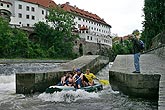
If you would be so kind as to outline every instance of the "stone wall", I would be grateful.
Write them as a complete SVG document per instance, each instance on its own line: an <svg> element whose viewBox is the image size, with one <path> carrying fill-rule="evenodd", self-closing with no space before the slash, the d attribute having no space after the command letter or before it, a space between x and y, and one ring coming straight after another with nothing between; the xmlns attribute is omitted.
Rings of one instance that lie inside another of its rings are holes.
<svg viewBox="0 0 165 110"><path fill-rule="evenodd" d="M162 45L161 45L152 49L151 48L148 52L147 50L146 53L155 54L159 56L160 57L161 57L165 58L165 44L164 44Z"/></svg>
<svg viewBox="0 0 165 110"><path fill-rule="evenodd" d="M138 97L150 99L154 99L158 100L159 85L160 75L156 74L151 75L147 74L131 74L123 73L112 71L111 70L109 76L110 80L109 78L111 85L111 86L113 90L117 90L121 91L125 94L133 97Z"/></svg>
<svg viewBox="0 0 165 110"><path fill-rule="evenodd" d="M111 48L111 46L100 44L100 43L86 42L85 39L80 39L82 40L76 40L76 44L75 44L73 49L75 53L78 53L79 55L79 47L81 43L83 47L83 55L103 55L101 53L105 51L106 50Z"/></svg>
<svg viewBox="0 0 165 110"><path fill-rule="evenodd" d="M161 75L162 74L164 73L164 62L163 58L161 58L153 54L144 54L140 56L140 65L141 73L131 73L135 70L134 65L134 60L133 55L118 55L115 60L110 70L109 75L109 80L113 90L118 90L125 94L133 97L137 97L158 100L159 90L159 83Z"/></svg>
<svg viewBox="0 0 165 110"><path fill-rule="evenodd" d="M145 53L149 53L159 55L157 56L165 58L165 31L161 33L156 36L152 39L152 45L151 49L145 52Z"/></svg>
<svg viewBox="0 0 165 110"><path fill-rule="evenodd" d="M165 31L161 33L156 36L152 39L152 48L156 48L163 44L165 44Z"/></svg>

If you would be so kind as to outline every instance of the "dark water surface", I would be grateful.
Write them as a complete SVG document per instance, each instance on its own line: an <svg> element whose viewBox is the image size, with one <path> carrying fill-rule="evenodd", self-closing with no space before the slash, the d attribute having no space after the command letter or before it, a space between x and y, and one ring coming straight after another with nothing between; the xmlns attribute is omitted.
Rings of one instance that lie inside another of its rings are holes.
<svg viewBox="0 0 165 110"><path fill-rule="evenodd" d="M1 70L0 79L0 110L157 110L157 102L154 102L141 99L134 98L130 98L127 96L117 91L113 91L110 86L111 85L104 86L104 90L100 92L96 93L90 93L80 90L77 91L59 92L51 94L41 93L42 94L37 94L26 96L22 94L15 94L15 72L20 70L17 70L18 66L15 65L10 67L10 71L11 69L12 71L10 74L4 73L3 74ZM104 79L108 80L109 78L108 72L110 68L110 65L106 65L108 66L106 67L100 71L97 75L100 79ZM42 65L38 64L34 64L38 67L43 66L43 63ZM48 66L46 68L50 66L49 64L47 65L44 64L44 66ZM32 66L33 68L34 70L34 66ZM19 67L20 69L20 64ZM25 67L27 66L26 64ZM55 67L57 66L52 66Z"/></svg>

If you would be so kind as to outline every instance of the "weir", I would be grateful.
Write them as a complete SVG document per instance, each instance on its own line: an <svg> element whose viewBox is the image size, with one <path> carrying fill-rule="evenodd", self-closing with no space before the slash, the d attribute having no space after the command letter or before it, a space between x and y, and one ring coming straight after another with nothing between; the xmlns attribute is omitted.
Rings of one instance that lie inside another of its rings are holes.
<svg viewBox="0 0 165 110"><path fill-rule="evenodd" d="M156 68L160 66L158 64L157 66L158 57L154 55L150 54L145 54L147 55L141 55L140 59L141 69L141 73L131 73L134 71L133 60L133 55L118 55L109 73L109 76L111 84L113 90L119 90L123 92L125 94L131 96L144 98L151 99L158 99L159 86L160 76L160 72L163 72L163 67L162 70L157 70ZM153 62L152 63L152 59L156 59L156 62Z"/></svg>
<svg viewBox="0 0 165 110"><path fill-rule="evenodd" d="M83 56L73 60L66 63L61 64L58 68L53 69L45 71L25 72L16 73L16 93L21 94L29 94L37 92L44 92L46 88L52 85L53 85L57 84L60 80L61 77L67 72L71 72L73 68L74 67L79 68L82 70L80 71L85 71L88 67L94 73L96 73L102 68L109 62L109 59L106 57L101 56L97 55L86 55L88 56Z"/></svg>
<svg viewBox="0 0 165 110"><path fill-rule="evenodd" d="M162 45L140 56L140 62L141 72L140 74L136 73L132 73L133 70L134 72L133 55L118 55L115 60L113 65L109 73L109 79L113 90L118 90L122 92L127 95L135 97L145 98L153 100L158 100L158 109L163 110L165 109L165 91L164 93L165 87L165 45Z"/></svg>

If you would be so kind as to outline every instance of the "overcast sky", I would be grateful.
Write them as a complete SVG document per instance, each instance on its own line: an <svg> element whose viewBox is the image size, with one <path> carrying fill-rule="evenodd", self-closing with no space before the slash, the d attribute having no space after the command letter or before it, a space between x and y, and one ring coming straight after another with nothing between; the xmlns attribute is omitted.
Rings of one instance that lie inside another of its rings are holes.
<svg viewBox="0 0 165 110"><path fill-rule="evenodd" d="M102 18L109 24L112 26L111 33L114 33L121 37L132 33L132 31L136 29L141 30L142 30L142 24L141 24L144 18L142 17L143 13L142 8L143 10L144 4L144 0L54 0L56 4L64 4L62 3L70 2L70 5L74 6L75 5L79 8L94 13L92 14L96 14Z"/></svg>

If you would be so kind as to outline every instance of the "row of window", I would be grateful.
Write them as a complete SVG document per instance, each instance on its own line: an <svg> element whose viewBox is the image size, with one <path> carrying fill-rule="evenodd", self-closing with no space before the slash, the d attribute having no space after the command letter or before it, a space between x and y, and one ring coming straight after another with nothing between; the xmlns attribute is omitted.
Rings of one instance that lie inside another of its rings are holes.
<svg viewBox="0 0 165 110"><path fill-rule="evenodd" d="M18 6L18 9L23 9L23 7L20 3ZM26 11L30 11L30 6L26 6ZM31 7L31 11L34 12L35 12L35 8L33 7ZM42 11L43 16L45 11L43 10L42 10Z"/></svg>
<svg viewBox="0 0 165 110"><path fill-rule="evenodd" d="M88 26L90 27L86 26L84 27L88 28L90 31L90 29L96 31L104 33L109 33L109 31L102 30L97 28L92 27ZM81 28L81 24L78 24L78 28ZM83 26L84 26L84 25L83 24Z"/></svg>
<svg viewBox="0 0 165 110"><path fill-rule="evenodd" d="M19 22L20 25L24 26L30 27L30 24L26 24L26 26L25 24L23 25L22 22Z"/></svg>
<svg viewBox="0 0 165 110"><path fill-rule="evenodd" d="M7 8L11 7L9 6L11 5L7 4ZM4 6L3 2L2 4L1 2L1 6Z"/></svg>
<svg viewBox="0 0 165 110"><path fill-rule="evenodd" d="M88 20L78 17L78 20L80 21L83 20L81 21L89 23L99 26L106 27L109 28L107 26L103 25L100 24L92 21Z"/></svg>
<svg viewBox="0 0 165 110"><path fill-rule="evenodd" d="M22 14L20 13L18 13L18 18L22 18ZM32 20L35 20L35 16L33 14L31 17ZM30 19L30 15L26 15L26 19Z"/></svg>
<svg viewBox="0 0 165 110"><path fill-rule="evenodd" d="M87 40L91 40L92 42L93 38L92 36L91 36L87 36ZM104 40L103 39L104 43L110 43L110 41L105 39ZM97 38L97 42L99 42L98 40ZM100 42L100 43L101 43L102 42Z"/></svg>

